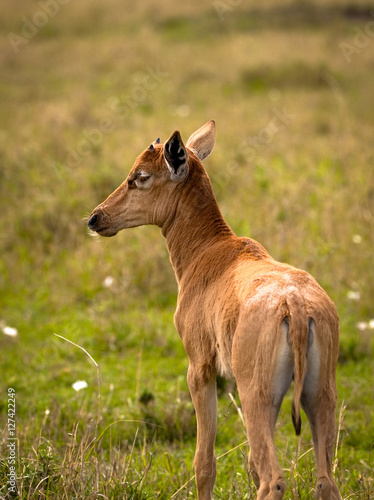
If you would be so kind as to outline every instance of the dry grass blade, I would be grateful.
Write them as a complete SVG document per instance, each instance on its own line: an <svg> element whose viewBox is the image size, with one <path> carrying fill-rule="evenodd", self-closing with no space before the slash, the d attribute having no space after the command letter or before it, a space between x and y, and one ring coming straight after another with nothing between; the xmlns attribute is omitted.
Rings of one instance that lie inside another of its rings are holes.
<svg viewBox="0 0 374 500"><path fill-rule="evenodd" d="M245 423L242 411L240 407L238 406L232 393L229 393L229 396L232 402L236 409L240 419L243 426L245 432L246 428Z"/></svg>
<svg viewBox="0 0 374 500"><path fill-rule="evenodd" d="M97 368L98 370L99 368L99 367L97 363L94 359L88 352L88 351L81 346L62 336L55 333L54 334L55 336L60 338L79 348L80 349L90 358Z"/></svg>
<svg viewBox="0 0 374 500"><path fill-rule="evenodd" d="M343 427L343 422L345 414L346 408L346 406L345 401L343 401L340 408L338 426L336 441L333 468L332 467L333 474L335 474L338 464L338 453L340 437L340 434Z"/></svg>

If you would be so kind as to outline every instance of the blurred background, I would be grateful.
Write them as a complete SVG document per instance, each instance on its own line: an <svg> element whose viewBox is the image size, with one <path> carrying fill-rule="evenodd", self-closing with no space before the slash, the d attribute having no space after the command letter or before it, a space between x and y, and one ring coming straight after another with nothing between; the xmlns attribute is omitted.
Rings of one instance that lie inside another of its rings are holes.
<svg viewBox="0 0 374 500"><path fill-rule="evenodd" d="M0 52L0 329L2 452L0 497L8 498L7 390L14 387L16 394L18 496L24 498L169 498L188 481L175 498L191 498L195 493L192 464L195 442L195 419L185 379L188 361L172 321L178 289L159 228L145 227L122 232L114 239L91 238L86 227L87 215L124 180L136 157L158 137L164 142L176 128L185 140L208 119L216 120L217 145L205 165L224 216L237 234L258 239L275 258L311 272L334 300L341 318L341 350L338 372L338 436L335 459L336 476L343 498L368 499L373 493L372 449L374 434L372 389L374 314L373 256L374 178L373 164L374 104L374 4L363 0L295 0L258 2L234 0L192 1L187 3L80 0L19 1L2 5ZM228 394L236 391L232 385L220 381L218 455L234 450L220 460L214 498L255 498L254 486L248 483L246 461L245 436L240 418ZM289 397L282 408L276 435L289 487L286 498L310 498L316 474L306 416L300 442L292 434ZM82 390L72 387L76 381L85 381ZM77 345L86 350L96 361L97 367ZM75 342L76 347L53 334Z"/></svg>

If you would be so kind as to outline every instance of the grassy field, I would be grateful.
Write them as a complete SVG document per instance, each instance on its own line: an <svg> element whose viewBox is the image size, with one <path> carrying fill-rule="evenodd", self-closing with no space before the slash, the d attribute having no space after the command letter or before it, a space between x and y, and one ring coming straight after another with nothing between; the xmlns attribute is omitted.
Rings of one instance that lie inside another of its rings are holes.
<svg viewBox="0 0 374 500"><path fill-rule="evenodd" d="M185 138L209 119L216 119L218 144L206 164L222 213L237 234L257 238L275 258L310 271L335 301L341 318L341 351L338 369L337 438L334 471L343 499L374 499L373 467L374 279L373 273L374 215L374 49L374 5L363 1L328 0L255 3L230 0L206 2L143 2L43 0L37 3L18 0L16 8L10 1L3 5L0 26L0 304L1 422L0 498L45 499L183 499L196 497L192 465L195 442L195 417L186 382L187 358L172 322L177 290L166 247L158 228L145 227L123 232L110 241L88 237L85 218L125 177L136 156L160 135L162 142L177 128ZM216 499L255 499L255 490L247 475L245 434L236 405L240 404L233 384L219 380L218 471L214 493ZM295 438L290 418L291 398L286 396L277 425L276 440L288 484L285 499L313 499L315 464L305 414L301 438ZM15 389L16 441L10 440L12 405L9 389ZM17 477L18 494L10 492L12 474ZM88 387L77 392L71 385L81 379Z"/></svg>

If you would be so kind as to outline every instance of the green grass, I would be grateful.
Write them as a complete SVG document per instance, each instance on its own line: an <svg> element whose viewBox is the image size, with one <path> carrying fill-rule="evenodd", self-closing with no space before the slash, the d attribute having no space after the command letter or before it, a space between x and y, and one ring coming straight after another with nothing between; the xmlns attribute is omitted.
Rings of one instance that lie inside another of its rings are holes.
<svg viewBox="0 0 374 500"><path fill-rule="evenodd" d="M234 2L151 3L81 1L61 4L56 14L15 52L7 35L11 32L21 36L25 17L30 21L43 7L23 1L3 7L0 48L0 325L18 328L17 338L0 334L1 391L0 404L1 437L0 498L7 498L8 457L7 390L16 389L18 497L56 499L168 499L184 485L174 499L193 498L196 494L192 466L196 432L195 417L186 382L187 358L173 323L177 289L165 245L158 228L146 227L124 232L109 241L88 237L85 218L124 179L136 156L160 135L162 142L177 128L185 138L209 119L217 120L217 145L206 165L222 212L237 234L257 238L274 257L310 271L335 300L341 319L341 351L337 377L339 438L336 449L335 476L344 499L366 500L373 497L373 328L359 329L356 324L374 319L372 262L374 242L373 106L373 39L370 29L359 49L355 37L372 25L371 3L363 1L270 2L263 7ZM247 477L245 434L239 415L228 394L236 392L232 384L219 381L218 466L215 499L255 499L255 488ZM287 499L312 499L316 467L305 414L301 438L295 438L290 420L291 400L287 395L275 431L280 460L288 482ZM85 349L98 364L98 369L82 350L55 336L55 332ZM341 49L342 42L356 47L349 62ZM78 380L86 380L88 387L77 393L71 386ZM108 276L113 278L110 287L103 285Z"/></svg>

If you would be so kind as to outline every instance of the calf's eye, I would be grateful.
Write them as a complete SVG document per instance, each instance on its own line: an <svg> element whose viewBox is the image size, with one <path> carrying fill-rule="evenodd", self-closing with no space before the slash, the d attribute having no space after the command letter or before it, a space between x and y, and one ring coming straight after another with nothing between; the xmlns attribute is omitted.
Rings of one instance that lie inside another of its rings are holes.
<svg viewBox="0 0 374 500"><path fill-rule="evenodd" d="M143 189L147 188L151 186L151 175L140 175L135 181L136 186L139 188L143 188Z"/></svg>

